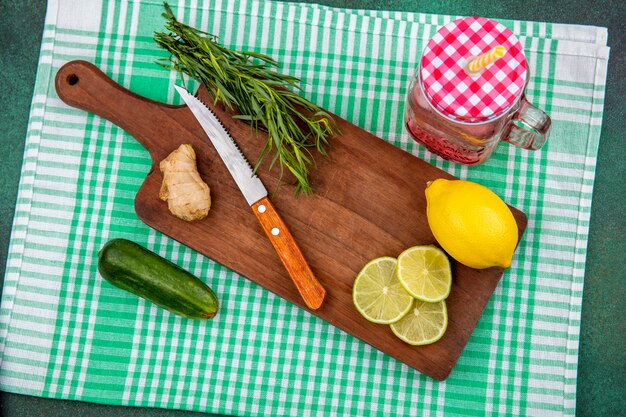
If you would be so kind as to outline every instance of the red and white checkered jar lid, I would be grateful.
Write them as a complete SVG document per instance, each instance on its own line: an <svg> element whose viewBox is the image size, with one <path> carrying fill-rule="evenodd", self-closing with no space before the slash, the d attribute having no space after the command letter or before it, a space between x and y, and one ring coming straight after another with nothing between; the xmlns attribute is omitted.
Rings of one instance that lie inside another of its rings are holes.
<svg viewBox="0 0 626 417"><path fill-rule="evenodd" d="M431 104L443 115L456 121L476 123L492 120L505 113L520 97L525 87L527 71L527 64L522 45L513 33L502 24L483 17L470 17L456 20L442 27L428 43L423 53L419 70L422 90ZM469 75L465 68L471 59L484 53L499 45L504 46L507 52L504 56L489 65L477 75Z"/></svg>

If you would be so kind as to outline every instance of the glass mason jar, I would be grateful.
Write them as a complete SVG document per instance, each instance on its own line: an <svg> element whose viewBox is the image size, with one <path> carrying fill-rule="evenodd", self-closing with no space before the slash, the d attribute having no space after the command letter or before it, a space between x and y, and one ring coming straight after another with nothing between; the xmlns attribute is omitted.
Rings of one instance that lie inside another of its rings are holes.
<svg viewBox="0 0 626 417"><path fill-rule="evenodd" d="M528 102L523 92L527 82L526 60L521 45L515 36L501 24L485 18L474 17L457 20L441 28L425 48L418 70L410 83L405 113L406 128L413 138L431 152L445 159L466 165L477 165L486 161L493 153L499 142L505 141L525 149L536 150L543 146L548 136L551 123L549 116ZM469 62L483 58L482 66L477 73L468 72ZM490 52L495 55L494 48L502 48L507 52L501 57L487 56Z"/></svg>

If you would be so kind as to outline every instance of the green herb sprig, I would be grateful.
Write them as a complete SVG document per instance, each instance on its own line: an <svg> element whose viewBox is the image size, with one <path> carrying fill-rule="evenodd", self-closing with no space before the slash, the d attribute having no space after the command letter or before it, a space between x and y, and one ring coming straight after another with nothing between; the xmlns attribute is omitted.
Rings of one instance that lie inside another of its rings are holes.
<svg viewBox="0 0 626 417"><path fill-rule="evenodd" d="M274 151L270 167L279 159L282 170L285 166L297 179L296 193L312 194L312 189L309 180L310 168L316 167L310 149L314 148L321 154L326 155L330 137L335 134L336 128L330 115L292 90L299 90L299 78L279 73L271 68L278 68L278 63L270 57L264 54L231 50L219 44L216 36L177 21L168 4L164 3L166 23L165 27L170 33L156 32L154 38L158 46L168 51L172 55L159 64L165 67L187 75L205 86L216 102L221 101L227 108L240 112L236 117L249 123L255 128L268 132L268 139L254 168L256 172L265 155Z"/></svg>

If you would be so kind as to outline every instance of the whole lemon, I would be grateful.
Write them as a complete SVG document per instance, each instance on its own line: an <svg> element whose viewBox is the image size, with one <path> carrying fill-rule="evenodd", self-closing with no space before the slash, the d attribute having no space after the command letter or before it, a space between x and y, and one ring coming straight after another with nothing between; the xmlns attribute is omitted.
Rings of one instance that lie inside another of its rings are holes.
<svg viewBox="0 0 626 417"><path fill-rule="evenodd" d="M441 246L448 254L461 263L470 267L480 269L496 266L506 268L510 266L518 238L517 224L508 206L494 193L486 187L471 181L438 179L428 183L425 193L427 202L427 217L432 233Z"/></svg>

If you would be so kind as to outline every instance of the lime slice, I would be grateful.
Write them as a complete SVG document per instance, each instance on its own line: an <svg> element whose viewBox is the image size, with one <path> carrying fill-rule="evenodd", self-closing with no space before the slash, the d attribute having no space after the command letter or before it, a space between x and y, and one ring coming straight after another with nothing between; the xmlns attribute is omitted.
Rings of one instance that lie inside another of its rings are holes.
<svg viewBox="0 0 626 417"><path fill-rule="evenodd" d="M445 253L440 249L434 246L416 246L408 249L401 253L398 259L398 277L400 282L408 293L419 300L430 302L437 302L446 299L450 292L452 281L452 274L449 260Z"/></svg>
<svg viewBox="0 0 626 417"><path fill-rule="evenodd" d="M440 339L446 331L448 322L447 311L445 301L441 301L434 303L424 302L417 299L411 311L399 321L390 325L391 329L400 339L409 344L414 345L423 345L432 343Z"/></svg>
<svg viewBox="0 0 626 417"><path fill-rule="evenodd" d="M390 257L381 257L373 260L366 264L356 277L353 287L353 302L357 310L368 320L375 323L388 324L398 321L409 311L413 303L413 297L407 293L398 280L396 273L397 259Z"/></svg>

